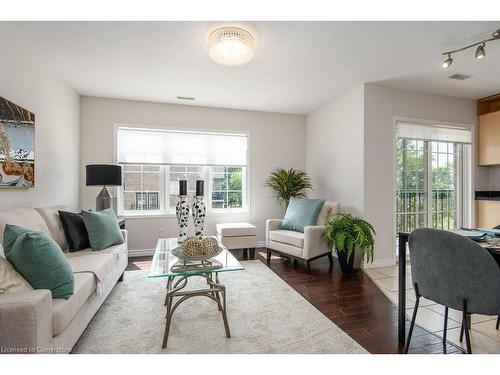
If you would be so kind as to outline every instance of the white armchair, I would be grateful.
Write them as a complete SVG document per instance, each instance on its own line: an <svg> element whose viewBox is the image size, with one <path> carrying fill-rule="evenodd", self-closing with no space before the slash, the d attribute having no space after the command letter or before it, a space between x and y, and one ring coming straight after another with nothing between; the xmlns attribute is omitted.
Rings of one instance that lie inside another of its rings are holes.
<svg viewBox="0 0 500 375"><path fill-rule="evenodd" d="M310 262L324 256L328 256L331 264L333 263L332 250L327 246L326 242L322 237L327 218L331 215L338 212L338 202L324 202L324 204L318 216L317 221L315 226L309 226L305 227L304 233L288 230L280 229L282 219L268 219L266 222L266 235L267 261L269 262L271 258L271 253L274 252L289 258L302 260L306 262L306 267L308 274L310 271Z"/></svg>

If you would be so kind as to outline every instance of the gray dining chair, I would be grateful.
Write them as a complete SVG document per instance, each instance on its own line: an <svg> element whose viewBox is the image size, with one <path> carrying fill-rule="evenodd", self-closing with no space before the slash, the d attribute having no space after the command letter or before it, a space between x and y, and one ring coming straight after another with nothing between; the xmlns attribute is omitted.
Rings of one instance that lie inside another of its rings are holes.
<svg viewBox="0 0 500 375"><path fill-rule="evenodd" d="M443 349L446 354L446 341L448 314L449 308L462 311L462 327L468 327L469 314L500 315L500 270L492 256L478 244L460 235L447 231L425 228L421 228L410 233L409 243L412 279L416 297L415 305L405 348L405 354L408 351L421 296L445 306L443 338ZM467 353L472 353L469 330L465 328L465 333Z"/></svg>
<svg viewBox="0 0 500 375"><path fill-rule="evenodd" d="M496 325L496 329L499 330L500 322L500 315L498 315ZM500 225L498 225L493 228L494 229L500 229ZM497 262L499 265L500 267L500 262L498 260L498 254L497 257Z"/></svg>

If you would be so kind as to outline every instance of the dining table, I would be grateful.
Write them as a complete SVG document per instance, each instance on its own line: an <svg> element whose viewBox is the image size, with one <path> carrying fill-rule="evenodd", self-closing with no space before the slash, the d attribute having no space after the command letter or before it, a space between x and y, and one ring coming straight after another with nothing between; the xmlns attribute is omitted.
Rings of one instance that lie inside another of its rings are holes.
<svg viewBox="0 0 500 375"><path fill-rule="evenodd" d="M399 345L404 347L406 338L406 279L407 257L407 246L410 234L410 232L397 232L398 242L398 339ZM478 241L477 243L487 250L495 259L500 267L500 238L497 237L490 240ZM451 230L459 234L468 232L466 230Z"/></svg>

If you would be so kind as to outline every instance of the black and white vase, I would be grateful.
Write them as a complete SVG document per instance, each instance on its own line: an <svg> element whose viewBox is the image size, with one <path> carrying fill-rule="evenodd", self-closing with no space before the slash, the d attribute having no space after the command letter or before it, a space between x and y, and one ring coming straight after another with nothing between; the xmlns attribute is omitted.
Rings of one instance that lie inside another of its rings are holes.
<svg viewBox="0 0 500 375"><path fill-rule="evenodd" d="M206 213L206 208L205 204L203 200L203 196L194 196L195 200L192 207L192 212L194 224L195 231L195 235L198 239L202 239L203 236L204 224Z"/></svg>
<svg viewBox="0 0 500 375"><path fill-rule="evenodd" d="M187 237L188 228L189 210L189 204L187 201L187 196L179 196L179 201L176 206L176 213L179 230L178 243L182 244Z"/></svg>

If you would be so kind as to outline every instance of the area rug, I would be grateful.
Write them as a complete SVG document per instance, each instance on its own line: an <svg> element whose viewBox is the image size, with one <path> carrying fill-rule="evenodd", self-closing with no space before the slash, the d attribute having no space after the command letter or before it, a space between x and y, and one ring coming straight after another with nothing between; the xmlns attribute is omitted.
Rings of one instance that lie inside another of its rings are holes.
<svg viewBox="0 0 500 375"><path fill-rule="evenodd" d="M125 273L124 281L117 284L73 349L73 353L243 353L367 353L364 349L263 264L259 261L247 261L243 263L245 271L228 272L220 275L220 281L226 285L228 300L227 312L232 338L225 338L222 318L216 304L208 298L198 297L191 298L179 306L174 315L167 349L161 349L165 320L165 308L164 304L166 279L148 279L146 271L130 271ZM191 278L192 286L205 284L202 278Z"/></svg>

